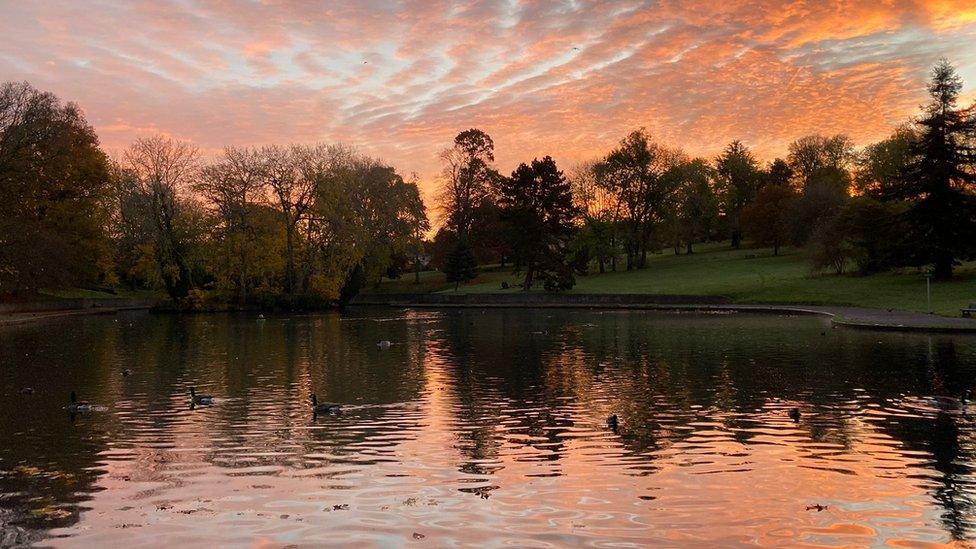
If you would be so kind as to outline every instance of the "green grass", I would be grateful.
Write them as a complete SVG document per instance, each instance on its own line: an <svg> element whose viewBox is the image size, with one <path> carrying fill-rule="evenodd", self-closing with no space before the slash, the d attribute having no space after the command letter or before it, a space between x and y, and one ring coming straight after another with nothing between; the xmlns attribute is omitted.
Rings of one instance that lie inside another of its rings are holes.
<svg viewBox="0 0 976 549"><path fill-rule="evenodd" d="M43 289L38 291L40 298L59 299L90 298L111 299L147 298L156 297L156 293L150 290L136 290L118 289L113 293L97 290L78 288L61 288L57 289Z"/></svg>
<svg viewBox="0 0 976 549"><path fill-rule="evenodd" d="M727 243L699 246L693 255L674 255L670 251L649 256L647 268L638 271L595 274L578 277L572 293L627 293L713 295L728 296L739 303L758 303L844 305L926 311L926 279L915 269L866 276L811 273L810 264L802 251L794 249L781 249L781 256L774 257L769 249L730 250ZM932 283L932 311L946 316L959 316L959 308L976 301L976 262L969 262L958 268L953 281ZM394 283L384 282L379 289L386 292L420 292L453 291L453 287L445 282L442 273L429 272L422 275L421 285L414 284L412 275ZM501 282L517 283L519 279L506 270L490 270L481 273L478 279L460 287L462 293L515 293L519 289L501 290Z"/></svg>

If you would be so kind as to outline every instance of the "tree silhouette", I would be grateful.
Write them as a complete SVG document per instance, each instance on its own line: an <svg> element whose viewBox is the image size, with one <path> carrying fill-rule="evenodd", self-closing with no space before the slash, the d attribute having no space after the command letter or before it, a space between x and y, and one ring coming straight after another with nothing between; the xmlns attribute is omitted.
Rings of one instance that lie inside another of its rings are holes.
<svg viewBox="0 0 976 549"><path fill-rule="evenodd" d="M719 192L723 211L729 224L732 247L738 249L741 244L741 235L740 219L743 208L754 199L759 183L759 171L756 160L749 149L741 142L737 140L730 143L716 160L716 170L718 174Z"/></svg>
<svg viewBox="0 0 976 549"><path fill-rule="evenodd" d="M916 123L918 138L910 147L911 158L904 169L898 185L884 194L890 199L907 200L912 204L906 213L913 253L909 261L917 265L933 264L933 274L938 280L951 278L954 265L958 259L969 257L973 254L976 232L976 199L973 195L973 187L976 182L976 148L972 142L976 132L976 120L972 107L964 109L957 108L958 97L962 87L962 81L955 69L947 60L943 59L934 67L928 89L932 100L925 109L925 115Z"/></svg>
<svg viewBox="0 0 976 549"><path fill-rule="evenodd" d="M509 226L509 238L525 272L524 290L530 290L537 276L542 278L546 289L551 291L571 288L574 282L572 272L567 264L568 244L576 229L574 221L578 214L569 184L551 157L546 156L542 160L534 159L530 165L520 164L509 178L502 180L499 184L498 192L502 218Z"/></svg>
<svg viewBox="0 0 976 549"><path fill-rule="evenodd" d="M465 282L476 278L477 274L477 264L472 250L467 240L459 240L448 254L444 270L447 281L455 283L455 291L457 291L461 282Z"/></svg>

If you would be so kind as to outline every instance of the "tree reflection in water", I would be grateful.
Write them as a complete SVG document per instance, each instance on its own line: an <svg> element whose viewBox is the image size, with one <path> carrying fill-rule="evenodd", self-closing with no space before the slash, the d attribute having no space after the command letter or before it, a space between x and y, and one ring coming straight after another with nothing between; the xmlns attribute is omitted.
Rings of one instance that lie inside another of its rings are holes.
<svg viewBox="0 0 976 549"><path fill-rule="evenodd" d="M439 541L528 543L543 540L553 524L566 526L565 543L594 539L707 539L714 543L740 543L740 535L772 544L789 527L789 541L832 544L966 540L973 537L973 412L948 408L933 396L959 397L973 387L976 358L974 339L828 330L814 318L543 310L377 310L333 314L273 316L260 323L247 315L95 317L8 328L0 333L0 439L0 523L78 543L117 541L113 529L138 523L139 534L177 541L162 525L174 521L214 543L295 530L311 542L326 531L344 541L392 540L411 535L420 520ZM107 409L70 422L64 406L71 389ZM323 400L344 403L343 415L313 418L308 403L313 391ZM191 384L219 398L216 406L190 410L187 391ZM813 502L828 505L824 513L803 513ZM617 433L605 424L610 413L620 417ZM38 394L19 396L21 386L34 386ZM792 407L802 411L797 423L787 416ZM395 343L385 350L374 343L385 339Z"/></svg>

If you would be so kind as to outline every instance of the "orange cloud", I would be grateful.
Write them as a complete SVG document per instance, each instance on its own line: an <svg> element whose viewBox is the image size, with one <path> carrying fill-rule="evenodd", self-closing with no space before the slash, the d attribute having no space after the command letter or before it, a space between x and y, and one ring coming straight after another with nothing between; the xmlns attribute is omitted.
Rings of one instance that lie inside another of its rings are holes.
<svg viewBox="0 0 976 549"><path fill-rule="evenodd" d="M418 171L429 194L439 168L437 154L462 128L481 127L495 138L499 168L508 172L517 162L550 153L563 165L604 154L625 133L641 125L693 154L712 155L731 139L742 139L765 157L783 154L790 140L811 132L846 133L862 144L878 139L909 117L924 99L924 79L939 56L949 56L976 88L976 5L967 0L814 0L640 1L554 3L535 0L457 3L442 1L311 3L295 0L241 4L227 0L158 1L138 0L114 6L40 0L6 5L0 24L0 80L25 80L82 105L108 149L117 149L146 132L162 132L194 141L204 150L218 150L225 145L258 145L273 142L342 141L391 162L405 172Z"/></svg>

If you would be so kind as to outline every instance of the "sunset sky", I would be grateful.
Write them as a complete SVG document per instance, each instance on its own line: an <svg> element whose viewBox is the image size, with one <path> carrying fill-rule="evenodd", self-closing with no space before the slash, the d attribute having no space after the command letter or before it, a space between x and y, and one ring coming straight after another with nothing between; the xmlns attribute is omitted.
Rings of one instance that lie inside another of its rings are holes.
<svg viewBox="0 0 976 549"><path fill-rule="evenodd" d="M177 0L82 1L0 0L0 80L26 81L81 105L109 151L116 151L137 137L159 132L192 141L209 155L226 145L342 141L394 164L404 175L416 170L428 192L439 169L437 155L460 130L478 126L495 139L499 169L510 171L517 162L550 153L566 169L574 162L603 154L627 132L643 125L660 139L698 154L714 155L728 140L742 139L765 159L784 153L790 140L808 133L847 133L860 145L882 137L912 114L923 98L927 72L941 55L954 62L967 82L968 99L976 85L976 0L811 1L807 2L679 1L540 2L515 0L455 3L430 0L398 2L376 0L356 2Z"/></svg>

